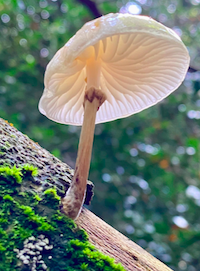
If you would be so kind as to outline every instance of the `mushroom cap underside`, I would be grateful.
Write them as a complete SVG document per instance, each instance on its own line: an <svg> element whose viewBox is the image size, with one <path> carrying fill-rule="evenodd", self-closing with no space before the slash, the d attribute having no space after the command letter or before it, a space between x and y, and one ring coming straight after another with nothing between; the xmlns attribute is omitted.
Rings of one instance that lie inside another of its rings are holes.
<svg viewBox="0 0 200 271"><path fill-rule="evenodd" d="M189 55L186 48L178 36L170 29L148 17L144 16L135 16L128 14L108 14L86 24L70 39L66 45L59 50L48 65L45 74L45 87L44 92L40 100L39 107L40 112L56 122L75 125L82 125L84 110L83 105L84 95L87 84L87 75L86 68L87 64L91 59L99 65L100 74L99 87L106 95L107 99L101 106L98 111L96 117L96 123L101 123L125 117L141 111L157 103L174 91L181 84L185 77L189 64Z"/></svg>

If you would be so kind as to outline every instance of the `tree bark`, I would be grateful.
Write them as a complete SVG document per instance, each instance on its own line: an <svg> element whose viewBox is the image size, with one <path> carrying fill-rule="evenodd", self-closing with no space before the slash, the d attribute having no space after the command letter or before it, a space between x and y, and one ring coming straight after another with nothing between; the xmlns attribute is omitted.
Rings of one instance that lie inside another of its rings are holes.
<svg viewBox="0 0 200 271"><path fill-rule="evenodd" d="M150 254L143 249L135 243L119 232L88 210L84 208L80 215L78 219L75 221L78 226L86 230L89 236L90 242L99 250L105 254L115 259L117 263L121 263L125 268L128 271L168 271L172 270Z"/></svg>
<svg viewBox="0 0 200 271"><path fill-rule="evenodd" d="M39 191L47 189L47 185L52 186L57 188L57 192L62 198L69 187L74 171L67 165L56 158L47 151L31 140L16 129L10 124L2 119L0 119L0 166L7 164L13 166L19 166L27 163L38 168L38 176L32 179L32 185L28 184L32 190ZM123 265L126 270L131 271L168 271L172 270L155 258L132 241L116 230L85 208L84 207L79 217L75 222L78 226L86 230L89 236L89 241L100 251L107 255L112 257ZM93 194L93 184L88 180L85 204L89 204Z"/></svg>

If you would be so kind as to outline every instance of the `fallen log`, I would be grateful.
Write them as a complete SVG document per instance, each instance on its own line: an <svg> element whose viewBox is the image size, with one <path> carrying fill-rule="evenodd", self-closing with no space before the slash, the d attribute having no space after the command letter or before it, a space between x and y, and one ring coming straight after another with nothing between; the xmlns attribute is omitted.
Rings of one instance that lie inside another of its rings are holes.
<svg viewBox="0 0 200 271"><path fill-rule="evenodd" d="M35 238L33 224L35 228L45 240L51 240L52 244L50 247L52 251L52 256L43 248L45 252L40 257L41 264L37 259L34 261L30 253L26 259L27 254L26 250L20 249L20 240L14 238L12 246L18 260L13 259L10 255L9 262L5 243L3 248L1 248L2 241L0 236L0 269L10 266L18 266L18 270L38 270L33 268L41 265L45 270L101 270L156 271L168 271L172 270L155 258L132 241L106 223L84 207L79 217L76 221L76 226L69 223L69 229L73 228L70 234L74 231L76 240L82 235L77 233L78 229L82 228L87 232L89 241L96 249L91 248L87 245L91 252L98 251L115 259L115 263L119 263L122 265L114 265L112 262L108 270L108 259L102 256L102 267L90 267L91 261L94 266L94 259L87 255L87 264L84 265L84 261L83 254L81 254L80 264L80 268L76 267L80 259L75 259L71 251L82 248L83 244L77 244L67 236L63 244L58 245L65 247L63 254L64 264L66 269L61 269L58 255L60 251L54 256L57 260L56 269L52 268L53 264L53 249L56 248L57 237L55 237L59 228L59 236L63 236L65 221L61 216L65 216L59 212L59 206L57 211L50 206L51 202L46 199L47 195L46 191L50 191L52 203L61 197L62 198L69 187L74 171L67 165L54 156L2 119L0 119L0 183L3 188L4 184L8 186L6 174L11 174L7 167L14 167L15 175L12 180L12 189L1 189L0 198L3 205L8 204L7 208L11 210L9 215L16 214L10 221L11 225L6 226L0 222L2 229L8 235L20 220L20 215L25 216L25 222L27 226L27 232L30 231L29 235L23 237L24 246ZM29 210L26 206L22 204L25 200L26 193L32 193L38 200L38 204L34 203L32 209ZM89 204L93 194L93 184L88 180L85 204ZM62 227L58 228L59 223L54 220L60 213L59 219L63 221ZM27 172L35 169L30 169L31 166L37 169L37 174L28 174ZM11 191L9 195L4 193L4 190ZM55 187L57 195L52 192ZM53 226L50 224L52 219L54 222ZM70 254L73 259L70 263ZM65 246L66 239L69 243ZM100 261L99 255L96 262ZM16 186L16 190L12 190L14 186ZM6 270L16 270L7 268ZM17 211L17 206L20 211ZM49 238L43 236L49 236ZM11 253L11 247L9 247Z"/></svg>

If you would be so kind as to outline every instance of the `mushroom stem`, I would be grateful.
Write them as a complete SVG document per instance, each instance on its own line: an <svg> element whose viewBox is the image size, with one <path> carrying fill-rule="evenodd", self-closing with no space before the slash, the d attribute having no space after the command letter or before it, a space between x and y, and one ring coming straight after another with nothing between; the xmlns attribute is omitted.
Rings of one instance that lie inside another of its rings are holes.
<svg viewBox="0 0 200 271"><path fill-rule="evenodd" d="M93 143L95 124L96 114L99 108L106 99L105 94L100 90L98 90L93 87L86 91L84 101L84 118L80 138L76 163L74 175L71 185L62 201L64 213L69 217L73 219L77 218L81 210L81 208L84 202L87 182L89 172L91 157Z"/></svg>
<svg viewBox="0 0 200 271"><path fill-rule="evenodd" d="M100 77L101 71L101 63L100 59L96 60L95 58L90 58L87 62L86 68L87 80L87 89L94 88L98 89L100 84L100 80L101 76Z"/></svg>

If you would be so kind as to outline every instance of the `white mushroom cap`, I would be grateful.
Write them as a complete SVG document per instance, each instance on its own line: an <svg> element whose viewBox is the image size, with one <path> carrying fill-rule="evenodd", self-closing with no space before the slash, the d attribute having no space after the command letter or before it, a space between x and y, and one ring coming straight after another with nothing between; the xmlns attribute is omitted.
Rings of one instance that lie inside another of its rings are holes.
<svg viewBox="0 0 200 271"><path fill-rule="evenodd" d="M56 54L48 65L45 74L45 89L39 103L39 108L40 112L56 122L75 125L82 125L84 110L83 105L84 95L86 87L93 86L102 90L106 94L107 100L102 104L97 113L96 118L96 123L101 123L125 117L141 111L157 103L174 91L181 84L185 77L189 64L189 55L187 50L181 40L175 32L152 19L145 16L135 16L128 14L108 14L85 24Z"/></svg>

